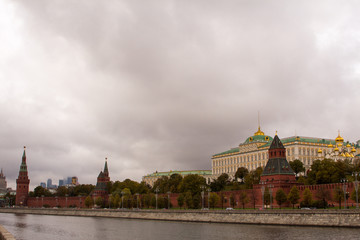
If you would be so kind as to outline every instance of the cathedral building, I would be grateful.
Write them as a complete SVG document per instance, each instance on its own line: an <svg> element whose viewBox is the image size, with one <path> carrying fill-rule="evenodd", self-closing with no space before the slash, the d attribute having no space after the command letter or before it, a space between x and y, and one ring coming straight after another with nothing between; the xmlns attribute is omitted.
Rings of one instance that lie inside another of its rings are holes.
<svg viewBox="0 0 360 240"><path fill-rule="evenodd" d="M360 154L359 140L356 144L348 142L344 142L344 140L339 134L336 139L329 139L312 137L294 136L280 139L286 150L287 159L290 161L297 159L303 163L306 170L310 169L313 162L315 159L330 158L336 160L342 160L347 159L352 160ZM269 158L268 150L274 138L264 134L259 125L258 130L254 135L249 137L242 143L235 147L223 152L215 154L211 157L212 165L212 174L215 179L223 173L227 173L232 177L234 177L235 173L239 167L245 167L250 171L260 167L264 168Z"/></svg>
<svg viewBox="0 0 360 240"><path fill-rule="evenodd" d="M28 195L29 191L29 185L30 181L28 177L28 174L26 160L26 153L25 151L26 147L24 147L24 153L23 151L22 161L20 167L18 179L16 181L17 186L16 189L16 199L15 204L18 206L26 206L27 204Z"/></svg>

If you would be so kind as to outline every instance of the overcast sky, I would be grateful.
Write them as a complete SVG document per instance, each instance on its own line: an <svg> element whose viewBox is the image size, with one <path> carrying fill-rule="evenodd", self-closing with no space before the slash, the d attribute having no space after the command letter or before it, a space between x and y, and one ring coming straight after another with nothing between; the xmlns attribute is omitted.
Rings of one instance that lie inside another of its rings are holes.
<svg viewBox="0 0 360 240"><path fill-rule="evenodd" d="M67 176L78 176L80 183L95 183L107 156L111 180L122 180L129 178L139 181L143 175L157 171L203 169L211 169L211 155L236 146L257 131L257 115L259 110L262 130L272 137L277 129L279 137L287 137L295 135L325 138L336 138L339 128L344 138L353 142L359 140L360 118L360 1L274 1L213 1L209 0L179 1L120 1L116 0L98 1L83 0L71 1L26 0L20 1L2 0L0 6L0 164L4 171L9 186L14 188L21 161L23 146L27 146L27 159L31 189L51 177L54 183Z"/></svg>

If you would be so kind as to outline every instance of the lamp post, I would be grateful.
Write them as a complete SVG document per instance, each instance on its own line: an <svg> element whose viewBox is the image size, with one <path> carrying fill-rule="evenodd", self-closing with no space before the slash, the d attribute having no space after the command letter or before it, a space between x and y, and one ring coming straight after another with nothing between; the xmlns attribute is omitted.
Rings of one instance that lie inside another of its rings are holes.
<svg viewBox="0 0 360 240"><path fill-rule="evenodd" d="M341 181L343 184L344 199L344 209L348 208L347 207L346 204L346 196L347 184L346 186L347 179L345 178L343 179L341 179Z"/></svg>
<svg viewBox="0 0 360 240"><path fill-rule="evenodd" d="M122 210L124 208L123 205L123 197L125 193L124 191L121 192L122 198Z"/></svg>
<svg viewBox="0 0 360 240"><path fill-rule="evenodd" d="M68 205L68 194L65 194L66 200L66 206L65 206L67 209Z"/></svg>
<svg viewBox="0 0 360 240"><path fill-rule="evenodd" d="M111 196L113 195L109 194L108 197L109 209L111 209Z"/></svg>
<svg viewBox="0 0 360 240"><path fill-rule="evenodd" d="M204 192L206 188L206 186L202 185L201 184L201 189L202 189L201 193L202 199L202 209L204 209L204 198L205 192Z"/></svg>
<svg viewBox="0 0 360 240"><path fill-rule="evenodd" d="M81 198L81 194L79 197L79 210L81 207L81 202L82 204Z"/></svg>
<svg viewBox="0 0 360 240"><path fill-rule="evenodd" d="M137 201L137 209L139 209L138 204L139 200L138 202L139 194L139 193L134 194L136 195Z"/></svg>
<svg viewBox="0 0 360 240"><path fill-rule="evenodd" d="M210 209L210 190L212 189L208 188L207 187L208 195L208 209Z"/></svg>
<svg viewBox="0 0 360 240"><path fill-rule="evenodd" d="M274 187L271 183L269 186L270 200L270 208L272 209L273 208L272 201L272 188Z"/></svg>
<svg viewBox="0 0 360 240"><path fill-rule="evenodd" d="M42 199L42 207L44 207L44 202L43 204L44 196L45 195L41 195Z"/></svg>
<svg viewBox="0 0 360 240"><path fill-rule="evenodd" d="M359 172L354 172L353 174L355 178L355 184L356 198L356 209L359 209L358 198L358 182L357 178L359 174Z"/></svg>
<svg viewBox="0 0 360 240"><path fill-rule="evenodd" d="M155 193L156 203L156 211L158 208L158 199L157 201L158 197L159 188L158 186L155 190L156 195Z"/></svg>
<svg viewBox="0 0 360 240"><path fill-rule="evenodd" d="M170 196L171 192L169 191L167 192L168 196L168 209L170 209Z"/></svg>
<svg viewBox="0 0 360 240"><path fill-rule="evenodd" d="M263 186L261 186L262 200L262 209L264 209L264 199L265 187L265 183L266 182L262 181L259 183Z"/></svg>

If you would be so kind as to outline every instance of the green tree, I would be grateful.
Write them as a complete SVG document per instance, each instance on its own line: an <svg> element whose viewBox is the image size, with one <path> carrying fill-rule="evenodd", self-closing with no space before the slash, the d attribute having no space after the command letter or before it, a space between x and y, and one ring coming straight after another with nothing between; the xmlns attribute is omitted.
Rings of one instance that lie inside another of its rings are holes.
<svg viewBox="0 0 360 240"><path fill-rule="evenodd" d="M68 190L65 186L61 186L57 188L56 192L56 196L59 196L64 197L67 193L68 195Z"/></svg>
<svg viewBox="0 0 360 240"><path fill-rule="evenodd" d="M297 204L300 198L299 190L298 190L296 186L293 186L288 195L288 199L293 206L294 209L295 204Z"/></svg>
<svg viewBox="0 0 360 240"><path fill-rule="evenodd" d="M192 195L190 191L189 191L185 193L185 197L184 200L186 204L187 209L188 208L192 208L193 206L193 200Z"/></svg>
<svg viewBox="0 0 360 240"><path fill-rule="evenodd" d="M245 191L241 191L243 192L240 192L239 198L239 202L242 204L243 208L244 209L245 209L245 205L249 202L249 199L246 192Z"/></svg>
<svg viewBox="0 0 360 240"><path fill-rule="evenodd" d="M209 204L210 202L210 207L214 209L216 205L217 205L220 200L220 198L218 194L216 193L211 192L210 195Z"/></svg>
<svg viewBox="0 0 360 240"><path fill-rule="evenodd" d="M283 189L279 188L281 189L278 189L276 193L276 198L275 196L278 206L279 204L279 206L281 210L281 205L287 201L287 197L286 194Z"/></svg>
<svg viewBox="0 0 360 240"><path fill-rule="evenodd" d="M37 186L34 190L34 197L41 197L43 196L48 197L52 196L51 192L47 189L40 186Z"/></svg>
<svg viewBox="0 0 360 240"><path fill-rule="evenodd" d="M93 200L91 196L87 196L85 199L85 202L84 203L87 208L90 208L93 204Z"/></svg>
<svg viewBox="0 0 360 240"><path fill-rule="evenodd" d="M96 206L101 207L102 207L104 202L103 198L99 196L100 197L96 198L95 202Z"/></svg>
<svg viewBox="0 0 360 240"><path fill-rule="evenodd" d="M355 203L356 201L356 192L355 187L352 192L350 197L352 201L353 200ZM359 198L359 195L358 196Z"/></svg>
<svg viewBox="0 0 360 240"><path fill-rule="evenodd" d="M341 202L344 198L344 193L342 189L338 187L334 189L334 200L338 202L339 204L339 209L341 209Z"/></svg>
<svg viewBox="0 0 360 240"><path fill-rule="evenodd" d="M306 207L311 207L312 205L312 194L310 190L308 189L310 188L306 188L303 193L303 198L302 205Z"/></svg>
<svg viewBox="0 0 360 240"><path fill-rule="evenodd" d="M178 204L180 208L181 209L184 205L185 197L183 193L181 193L177 198Z"/></svg>
<svg viewBox="0 0 360 240"><path fill-rule="evenodd" d="M218 192L224 190L226 186L230 183L229 179L229 175L226 173L222 173L217 179L211 183L210 184L211 191L216 192Z"/></svg>
<svg viewBox="0 0 360 240"><path fill-rule="evenodd" d="M201 193L201 186L205 186L206 184L206 179L203 177L196 174L189 174L184 177L182 181L179 185L179 188L180 192L189 192L194 196Z"/></svg>
<svg viewBox="0 0 360 240"><path fill-rule="evenodd" d="M170 192L173 193L179 193L180 191L179 192L179 187L183 179L183 177L179 174L172 174L169 179L169 184Z"/></svg>
<svg viewBox="0 0 360 240"><path fill-rule="evenodd" d="M235 178L237 181L238 177L243 183L244 181L244 179L249 173L248 169L244 167L239 167L241 168L238 168L235 174Z"/></svg>
<svg viewBox="0 0 360 240"><path fill-rule="evenodd" d="M113 203L112 203L115 208L119 208L120 206L121 199L119 194L116 194L114 198L113 196Z"/></svg>
<svg viewBox="0 0 360 240"><path fill-rule="evenodd" d="M298 173L306 171L305 170L305 169L302 162L300 160L296 159L294 161L290 161L289 164L293 171L295 172L297 178Z"/></svg>
<svg viewBox="0 0 360 240"><path fill-rule="evenodd" d="M327 206L327 201L331 200L332 199L331 194L329 190L324 188L318 188L315 195L316 198L322 201L322 205L325 209Z"/></svg>
<svg viewBox="0 0 360 240"><path fill-rule="evenodd" d="M247 175L246 175L244 179L245 185L248 189L252 189L254 184L259 184L261 173L262 175L263 169L262 167L258 167L256 170L250 171L251 172Z"/></svg>

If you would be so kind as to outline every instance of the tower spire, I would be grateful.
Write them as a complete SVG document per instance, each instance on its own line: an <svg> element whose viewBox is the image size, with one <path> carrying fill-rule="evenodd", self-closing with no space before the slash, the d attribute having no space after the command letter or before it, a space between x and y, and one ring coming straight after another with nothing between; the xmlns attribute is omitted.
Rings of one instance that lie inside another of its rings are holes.
<svg viewBox="0 0 360 240"><path fill-rule="evenodd" d="M105 159L104 171L102 172L104 173L107 178L109 174L107 162L107 156Z"/></svg>

